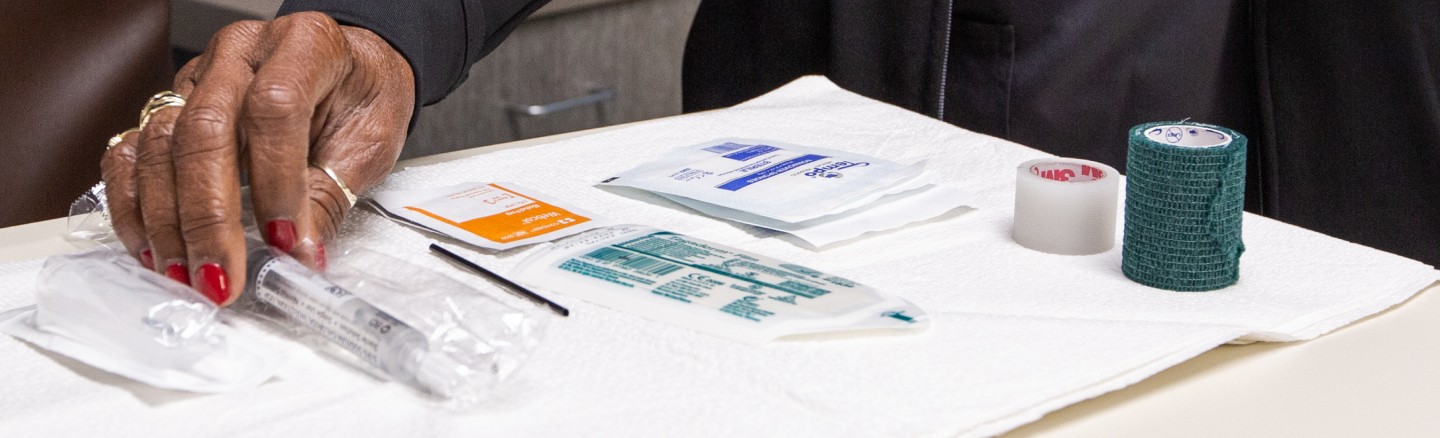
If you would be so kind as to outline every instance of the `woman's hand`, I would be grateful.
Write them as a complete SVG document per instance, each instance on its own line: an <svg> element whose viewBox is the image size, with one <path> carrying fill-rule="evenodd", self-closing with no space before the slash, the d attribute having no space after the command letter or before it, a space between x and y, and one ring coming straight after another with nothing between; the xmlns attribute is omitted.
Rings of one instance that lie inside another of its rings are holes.
<svg viewBox="0 0 1440 438"><path fill-rule="evenodd" d="M270 22L252 21L234 23L216 34L205 53L186 65L177 75L172 90L186 98L185 106L158 109L139 133L127 135L106 153L102 165L114 230L127 249L147 267L192 286L220 305L232 303L244 288L247 270L241 214L241 171L247 169L256 221L267 242L310 266L324 269L324 242L333 236L351 204L340 184L358 194L378 183L392 169L403 144L415 101L413 76L408 62L384 40L366 29L339 25L327 15L312 12L287 15ZM325 174L331 168L340 182Z"/></svg>

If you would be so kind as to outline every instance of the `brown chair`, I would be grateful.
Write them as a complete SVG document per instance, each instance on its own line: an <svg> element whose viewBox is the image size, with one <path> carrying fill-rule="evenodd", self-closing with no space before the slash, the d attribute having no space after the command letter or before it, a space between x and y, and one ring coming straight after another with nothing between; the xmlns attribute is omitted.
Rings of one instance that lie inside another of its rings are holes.
<svg viewBox="0 0 1440 438"><path fill-rule="evenodd" d="M169 44L169 0L26 0L0 2L0 227L64 216L71 201L99 179L99 162L109 136L137 125L140 108L149 96L168 87L172 73Z"/></svg>

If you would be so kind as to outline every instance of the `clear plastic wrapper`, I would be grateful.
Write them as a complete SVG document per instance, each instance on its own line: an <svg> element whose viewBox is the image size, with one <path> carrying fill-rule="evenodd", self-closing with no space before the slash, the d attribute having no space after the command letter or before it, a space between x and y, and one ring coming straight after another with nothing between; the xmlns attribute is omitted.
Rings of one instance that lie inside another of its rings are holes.
<svg viewBox="0 0 1440 438"><path fill-rule="evenodd" d="M78 253L49 257L38 277L35 305L0 314L0 331L91 365L157 387L197 392L222 392L252 387L268 380L281 364L283 356L274 347L218 322L218 308L195 290L144 268L125 253L105 248L96 248Z"/></svg>
<svg viewBox="0 0 1440 438"><path fill-rule="evenodd" d="M289 256L250 241L248 299L237 303L236 310L267 317L271 321L318 344L319 339L341 350L379 374L412 387L454 408L466 408L484 401L494 386L514 373L540 341L546 320L544 312L530 305L514 306L479 292L444 275L365 248L346 250L336 265L324 275L311 271ZM384 278L373 273L384 272Z"/></svg>
<svg viewBox="0 0 1440 438"><path fill-rule="evenodd" d="M104 182L94 185L72 203L66 239L87 250L48 258L37 278L36 304L0 313L0 331L104 370L157 387L195 392L223 392L253 387L269 379L282 365L284 354L275 347L221 322L219 308L193 289L143 267L125 252L112 229L106 203Z"/></svg>
<svg viewBox="0 0 1440 438"><path fill-rule="evenodd" d="M87 247L98 245L117 250L124 250L123 245L118 239L113 231L107 206L106 191L106 183L102 181L93 186L72 202L67 220L67 240L81 247Z"/></svg>
<svg viewBox="0 0 1440 438"><path fill-rule="evenodd" d="M404 383L452 408L469 408L484 400L495 385L512 375L540 342L547 314L528 303L508 304L435 271L360 247L341 252L328 273L317 273L288 256L268 248L250 229L247 292L231 308L220 309L193 289L140 266L116 239L107 213L104 183L99 183L72 204L68 238L80 246L102 246L81 253L51 257L41 274L37 305L0 314L0 330L100 368L159 387L205 392L219 392L257 385L268 379L279 366L283 345L263 344L244 332L257 326L233 328L221 322L255 318L315 349L358 366L362 370Z"/></svg>

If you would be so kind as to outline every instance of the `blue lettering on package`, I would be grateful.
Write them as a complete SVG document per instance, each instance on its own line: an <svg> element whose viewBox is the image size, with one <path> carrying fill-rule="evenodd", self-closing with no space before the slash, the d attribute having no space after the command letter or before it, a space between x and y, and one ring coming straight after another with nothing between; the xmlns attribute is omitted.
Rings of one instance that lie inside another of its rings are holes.
<svg viewBox="0 0 1440 438"><path fill-rule="evenodd" d="M755 157L775 151L781 150L780 148L767 145L757 145L724 155L723 157L739 161L747 161Z"/></svg>
<svg viewBox="0 0 1440 438"><path fill-rule="evenodd" d="M725 143L704 148L703 150L714 153L721 154L734 151L740 149L750 146L750 145L741 144L730 142Z"/></svg>
<svg viewBox="0 0 1440 438"><path fill-rule="evenodd" d="M751 185L794 169L805 165L828 157L823 155L807 154L782 162L761 170L753 174L728 181L718 186L719 189L730 191L737 191Z"/></svg>
<svg viewBox="0 0 1440 438"><path fill-rule="evenodd" d="M869 162L859 162L837 161L822 166L818 166L803 174L813 178L819 177L824 178L837 178L844 176L838 171L855 167L865 167L869 165Z"/></svg>

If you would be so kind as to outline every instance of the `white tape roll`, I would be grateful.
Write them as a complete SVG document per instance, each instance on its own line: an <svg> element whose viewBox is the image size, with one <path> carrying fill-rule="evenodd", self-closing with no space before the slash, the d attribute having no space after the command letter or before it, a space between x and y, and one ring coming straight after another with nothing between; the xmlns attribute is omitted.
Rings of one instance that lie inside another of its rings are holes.
<svg viewBox="0 0 1440 438"><path fill-rule="evenodd" d="M1027 161L1018 167L1013 231L1012 236L1017 243L1034 250L1060 255L1086 255L1106 252L1114 246L1115 240L1119 174L1113 167L1089 160L1052 157Z"/></svg>

